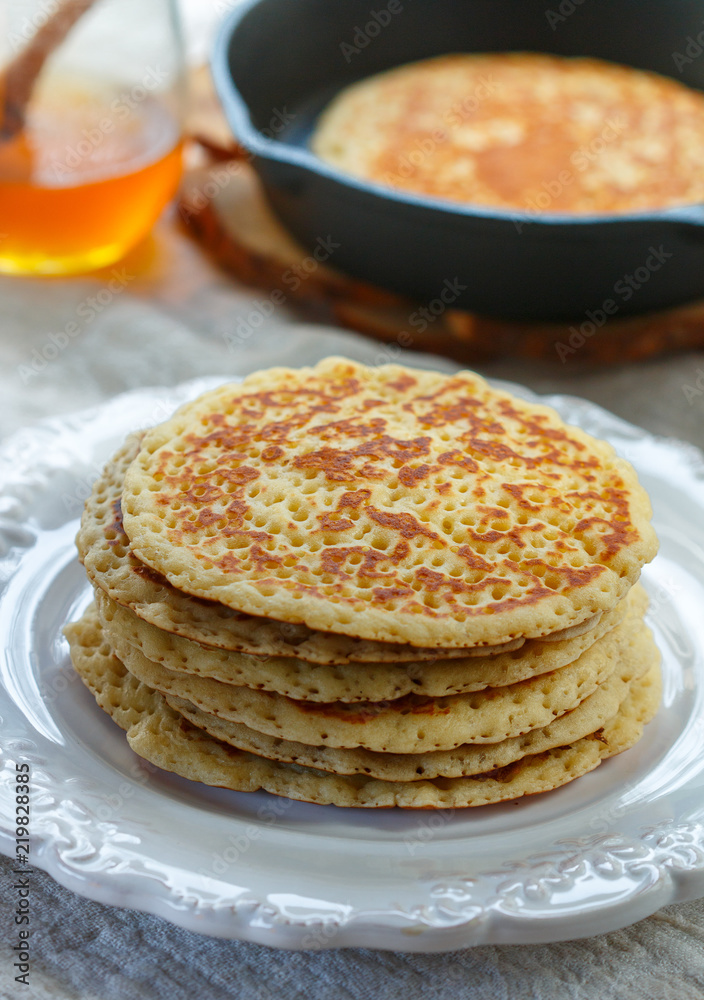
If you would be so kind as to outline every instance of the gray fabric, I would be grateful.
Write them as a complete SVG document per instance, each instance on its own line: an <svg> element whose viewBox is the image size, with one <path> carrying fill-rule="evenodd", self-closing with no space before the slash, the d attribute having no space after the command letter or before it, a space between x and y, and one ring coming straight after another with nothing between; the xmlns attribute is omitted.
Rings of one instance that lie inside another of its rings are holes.
<svg viewBox="0 0 704 1000"><path fill-rule="evenodd" d="M704 901L671 907L629 929L590 940L539 947L485 947L447 955L417 956L356 950L304 953L276 951L251 944L213 940L183 931L156 917L98 905L73 895L38 870L33 877L31 987L14 984L10 947L16 942L8 861L0 858L0 1000L139 1000L146 997L173 1000L299 1000L455 1000L487 998L494 1000L694 1000L704 997ZM197 375L242 373L273 364L305 364L331 353L341 353L369 363L397 360L419 364L425 359L356 336L314 326L294 326L286 308L280 308L249 336L233 337L238 319L249 316L259 297L222 279L205 296L191 271L205 266L184 242L175 282L166 291L154 275L138 276L72 338L42 370L24 378L20 369L77 315L78 307L103 287L97 278L58 283L4 279L0 304L0 431L4 434L40 418L94 404L122 390L143 385L172 384ZM561 391L586 396L657 433L681 437L704 446L704 390L704 353L674 356L637 366L583 372L574 358L564 366L533 365L506 360L481 368L483 374L520 381L541 392ZM436 362L451 371L451 362Z"/></svg>
<svg viewBox="0 0 704 1000"><path fill-rule="evenodd" d="M260 945L211 939L181 930L160 919L129 910L117 910L77 898L38 870L33 877L33 993L0 980L0 996L11 998L27 996L41 1000L152 1000L415 1000L635 1000L696 1000L704 995L704 901L670 907L628 929L593 939L545 946L482 947L440 955L393 954L359 949L303 953L273 950ZM2 892L0 926L10 926L10 892ZM10 868L5 858L0 859L0 873ZM2 962L6 977L9 962Z"/></svg>

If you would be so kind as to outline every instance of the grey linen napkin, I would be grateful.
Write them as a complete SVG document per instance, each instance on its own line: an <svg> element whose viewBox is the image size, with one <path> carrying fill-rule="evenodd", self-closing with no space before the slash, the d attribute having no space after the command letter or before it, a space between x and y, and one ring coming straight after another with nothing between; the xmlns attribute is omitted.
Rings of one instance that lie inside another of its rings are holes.
<svg viewBox="0 0 704 1000"><path fill-rule="evenodd" d="M700 1000L704 995L704 900L667 908L627 929L590 939L542 946L485 946L436 956L354 950L293 952L195 935L150 915L105 906L75 896L38 869L32 877L31 987L18 986L12 979L9 937L0 938L0 997L4 1000L221 1000ZM0 857L0 927L5 933L12 927L11 861Z"/></svg>

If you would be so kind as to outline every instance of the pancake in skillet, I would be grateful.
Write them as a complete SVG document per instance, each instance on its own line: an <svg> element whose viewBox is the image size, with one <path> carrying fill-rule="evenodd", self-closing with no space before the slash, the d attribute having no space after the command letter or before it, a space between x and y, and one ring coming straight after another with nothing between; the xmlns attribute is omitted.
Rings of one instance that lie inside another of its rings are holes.
<svg viewBox="0 0 704 1000"><path fill-rule="evenodd" d="M412 64L368 78L343 90L322 115L312 141L313 150L323 159L352 175L400 189L451 200L508 209L584 214L638 211L704 201L704 95L666 77L593 59L570 59L532 53L453 54Z"/></svg>

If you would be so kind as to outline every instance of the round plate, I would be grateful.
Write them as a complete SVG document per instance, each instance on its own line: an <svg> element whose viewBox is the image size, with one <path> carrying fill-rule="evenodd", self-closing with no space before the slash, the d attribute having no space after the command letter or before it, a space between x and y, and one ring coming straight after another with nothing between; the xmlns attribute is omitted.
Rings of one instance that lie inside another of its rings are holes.
<svg viewBox="0 0 704 1000"><path fill-rule="evenodd" d="M704 894L704 459L695 447L654 438L589 403L569 397L546 397L564 419L608 440L634 464L653 501L661 552L642 575L651 599L649 620L663 654L664 702L639 745L561 789L506 804L466 810L418 811L343 809L298 803L263 793L237 793L193 783L147 764L130 751L122 731L102 712L72 670L60 627L85 607L91 594L72 544L83 502L102 464L130 430L164 420L177 405L218 383L210 378L171 389L133 391L89 412L50 421L13 437L0 450L0 629L5 647L0 669L1 738L0 849L14 856L14 778L16 761L31 763L32 861L68 888L101 902L147 910L193 931L292 948L363 946L411 951L443 951L474 944L548 942L609 931L649 915L663 905ZM519 396L536 399L529 391L510 385Z"/></svg>

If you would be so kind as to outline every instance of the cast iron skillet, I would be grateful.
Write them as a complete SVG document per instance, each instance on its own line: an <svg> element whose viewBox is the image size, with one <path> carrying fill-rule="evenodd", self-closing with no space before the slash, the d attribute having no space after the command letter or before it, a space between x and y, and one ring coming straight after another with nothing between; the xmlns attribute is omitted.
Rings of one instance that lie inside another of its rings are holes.
<svg viewBox="0 0 704 1000"><path fill-rule="evenodd" d="M455 51L531 50L566 55L591 55L668 75L704 90L704 4L699 0L377 0L247 0L225 20L211 60L216 87L237 140L251 153L271 205L285 225L309 250L326 243L332 265L358 277L427 302L435 301L450 282L454 306L504 318L602 322L606 314L623 315L655 310L704 297L704 204L635 214L583 216L511 213L403 193L352 178L318 160L307 146L318 113L336 92L353 81L406 62Z"/></svg>

